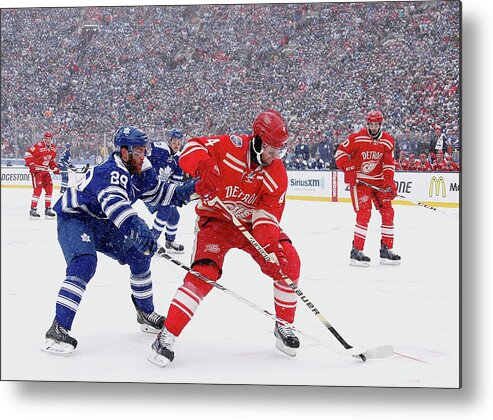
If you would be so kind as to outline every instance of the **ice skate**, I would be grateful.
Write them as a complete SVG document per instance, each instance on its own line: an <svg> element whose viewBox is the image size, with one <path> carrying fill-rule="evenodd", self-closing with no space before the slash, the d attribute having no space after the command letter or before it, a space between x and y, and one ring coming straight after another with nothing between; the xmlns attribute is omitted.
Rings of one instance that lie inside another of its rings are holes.
<svg viewBox="0 0 493 420"><path fill-rule="evenodd" d="M401 257L393 252L392 249L390 249L385 245L382 243L380 251L380 264L385 265L399 265L401 262Z"/></svg>
<svg viewBox="0 0 493 420"><path fill-rule="evenodd" d="M278 322L276 322L274 332L275 337L277 338L276 343L276 348L280 351L292 357L296 356L296 349L300 347L300 342L298 338L294 333L292 328L288 325L282 325Z"/></svg>
<svg viewBox="0 0 493 420"><path fill-rule="evenodd" d="M165 244L165 248L168 253L173 254L171 253L178 254L183 254L184 252L184 247L183 245L178 243L175 241L170 241L166 240Z"/></svg>
<svg viewBox="0 0 493 420"><path fill-rule="evenodd" d="M46 340L44 344L41 348L42 350L54 355L66 356L72 353L77 346L77 340L69 335L69 331L60 325L55 318L51 326L47 332L45 336Z"/></svg>
<svg viewBox="0 0 493 420"><path fill-rule="evenodd" d="M357 250L357 249L353 247L350 253L350 265L353 266L368 267L371 260L371 259L364 254L361 250Z"/></svg>
<svg viewBox="0 0 493 420"><path fill-rule="evenodd" d="M152 350L148 357L149 361L160 367L164 367L174 360L174 355L173 349L176 338L177 337L172 334L163 326L156 339L152 345Z"/></svg>
<svg viewBox="0 0 493 420"><path fill-rule="evenodd" d="M40 215L37 213L37 209L33 208L31 208L29 213L31 221L32 220L38 220L40 219Z"/></svg>
<svg viewBox="0 0 493 420"><path fill-rule="evenodd" d="M147 313L143 311L137 307L135 299L133 295L131 297L137 313L137 320L140 325L140 329L144 332L156 334L160 331L163 326L164 322L166 318L164 316L160 315L155 312Z"/></svg>
<svg viewBox="0 0 493 420"><path fill-rule="evenodd" d="M50 207L45 209L45 218L48 219L54 219L56 217L56 213Z"/></svg>

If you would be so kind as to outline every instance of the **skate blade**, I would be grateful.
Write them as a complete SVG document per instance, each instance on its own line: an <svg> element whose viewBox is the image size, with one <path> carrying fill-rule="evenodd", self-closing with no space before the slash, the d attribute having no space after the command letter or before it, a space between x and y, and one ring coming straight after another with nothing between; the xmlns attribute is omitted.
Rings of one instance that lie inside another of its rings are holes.
<svg viewBox="0 0 493 420"><path fill-rule="evenodd" d="M363 267L369 267L370 263L368 262L351 259L350 262L350 266Z"/></svg>
<svg viewBox="0 0 493 420"><path fill-rule="evenodd" d="M185 252L185 250L181 251L168 248L166 248L166 253L171 254L184 254Z"/></svg>
<svg viewBox="0 0 493 420"><path fill-rule="evenodd" d="M390 260L383 258L380 259L380 264L383 265L400 265L401 261L402 260Z"/></svg>
<svg viewBox="0 0 493 420"><path fill-rule="evenodd" d="M140 329L142 332L154 334L158 334L160 331L160 329L157 329L149 325L145 324L140 324Z"/></svg>
<svg viewBox="0 0 493 420"><path fill-rule="evenodd" d="M295 357L297 353L296 349L295 349L288 347L283 344L282 340L278 339L276 341L276 348L281 352L291 357Z"/></svg>
<svg viewBox="0 0 493 420"><path fill-rule="evenodd" d="M163 367L167 366L170 362L170 360L164 356L160 355L160 354L153 350L152 350L147 359L152 363L159 367Z"/></svg>
<svg viewBox="0 0 493 420"><path fill-rule="evenodd" d="M51 220L56 218L54 217L56 216L46 216L45 214L45 219Z"/></svg>
<svg viewBox="0 0 493 420"><path fill-rule="evenodd" d="M49 354L61 356L68 356L73 352L74 348L71 344L62 342L58 342L53 339L48 338L45 342L41 349L42 350L49 353Z"/></svg>
<svg viewBox="0 0 493 420"><path fill-rule="evenodd" d="M40 217L36 217L30 216L30 220L40 220Z"/></svg>

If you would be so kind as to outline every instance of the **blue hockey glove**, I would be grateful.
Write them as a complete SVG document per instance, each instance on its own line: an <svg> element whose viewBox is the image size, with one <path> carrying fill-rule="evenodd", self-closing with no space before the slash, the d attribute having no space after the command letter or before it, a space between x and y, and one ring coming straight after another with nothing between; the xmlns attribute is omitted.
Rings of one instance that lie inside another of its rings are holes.
<svg viewBox="0 0 493 420"><path fill-rule="evenodd" d="M192 178L181 185L178 185L175 190L173 197L171 200L170 204L179 207L189 203L191 200L190 196L195 193L195 187L199 179Z"/></svg>
<svg viewBox="0 0 493 420"><path fill-rule="evenodd" d="M133 216L131 222L130 237L134 242L136 248L142 253L146 255L152 255L156 252L157 248L157 242L153 236L147 225L144 220L137 216Z"/></svg>

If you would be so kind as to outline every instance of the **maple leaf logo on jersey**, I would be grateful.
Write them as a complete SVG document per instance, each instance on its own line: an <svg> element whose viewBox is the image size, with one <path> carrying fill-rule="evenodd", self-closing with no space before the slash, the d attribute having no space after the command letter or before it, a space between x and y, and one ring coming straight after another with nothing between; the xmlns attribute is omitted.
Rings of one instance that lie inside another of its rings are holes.
<svg viewBox="0 0 493 420"><path fill-rule="evenodd" d="M91 242L90 240L90 236L88 234L84 233L81 236L82 241L85 242Z"/></svg>
<svg viewBox="0 0 493 420"><path fill-rule="evenodd" d="M160 168L159 173L159 179L163 182L167 182L171 175L172 171L173 170L169 167L164 168Z"/></svg>

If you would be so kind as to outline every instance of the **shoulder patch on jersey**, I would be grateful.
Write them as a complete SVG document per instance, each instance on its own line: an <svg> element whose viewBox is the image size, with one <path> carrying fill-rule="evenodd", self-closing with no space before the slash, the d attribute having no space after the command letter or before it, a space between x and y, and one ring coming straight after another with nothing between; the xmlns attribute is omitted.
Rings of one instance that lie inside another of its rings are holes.
<svg viewBox="0 0 493 420"><path fill-rule="evenodd" d="M243 141L241 137L235 135L231 135L230 138L231 141L236 147L241 148L243 144Z"/></svg>

